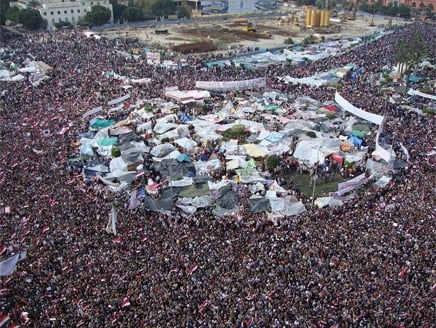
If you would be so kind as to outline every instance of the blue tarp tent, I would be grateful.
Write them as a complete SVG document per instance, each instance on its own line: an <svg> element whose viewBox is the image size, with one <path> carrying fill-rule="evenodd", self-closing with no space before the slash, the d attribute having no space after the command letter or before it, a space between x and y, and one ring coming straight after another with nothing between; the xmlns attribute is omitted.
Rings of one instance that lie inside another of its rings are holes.
<svg viewBox="0 0 436 328"><path fill-rule="evenodd" d="M360 147L362 144L362 140L355 136L351 136L349 139L349 141L351 141L354 145L356 147Z"/></svg>

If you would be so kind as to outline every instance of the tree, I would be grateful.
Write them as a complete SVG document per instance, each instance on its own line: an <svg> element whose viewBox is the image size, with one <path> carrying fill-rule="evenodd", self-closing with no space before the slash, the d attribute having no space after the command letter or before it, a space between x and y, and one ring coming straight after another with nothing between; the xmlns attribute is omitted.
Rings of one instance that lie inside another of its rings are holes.
<svg viewBox="0 0 436 328"><path fill-rule="evenodd" d="M18 22L22 24L23 24L23 26L30 30L33 30L46 27L46 23L44 19L42 17L39 11L29 8L25 8L27 9L21 10L18 13Z"/></svg>
<svg viewBox="0 0 436 328"><path fill-rule="evenodd" d="M72 27L72 23L67 21L62 21L62 20L54 24L55 27L59 29L60 28L68 27Z"/></svg>
<svg viewBox="0 0 436 328"><path fill-rule="evenodd" d="M118 3L117 0L111 0L110 3L112 4L113 12L113 18L114 22L116 22L121 18L124 11L127 7L127 6Z"/></svg>
<svg viewBox="0 0 436 328"><path fill-rule="evenodd" d="M92 7L90 12L87 13L85 17L85 21L93 25L102 25L106 23L110 20L111 16L111 10L107 8L100 5L97 5Z"/></svg>
<svg viewBox="0 0 436 328"><path fill-rule="evenodd" d="M10 9L10 5L9 0L0 0L0 25L4 25L6 21L6 14L9 9Z"/></svg>
<svg viewBox="0 0 436 328"><path fill-rule="evenodd" d="M141 21L145 20L145 14L143 9L138 7L127 7L123 12L121 17L129 22L134 22Z"/></svg>
<svg viewBox="0 0 436 328"><path fill-rule="evenodd" d="M152 0L146 5L146 10L154 16L160 16L167 17L170 15L174 14L176 11L176 7L174 1L170 0Z"/></svg>
<svg viewBox="0 0 436 328"><path fill-rule="evenodd" d="M179 8L179 10L177 12L177 17L180 18L190 18L191 16L191 9L188 5L184 4Z"/></svg>
<svg viewBox="0 0 436 328"><path fill-rule="evenodd" d="M35 9L36 8L41 5L40 4L39 2L35 0L32 0L28 2L27 6Z"/></svg>
<svg viewBox="0 0 436 328"><path fill-rule="evenodd" d="M266 165L268 169L275 169L280 163L281 159L277 156L273 155L274 156L269 156L266 161Z"/></svg>
<svg viewBox="0 0 436 328"><path fill-rule="evenodd" d="M399 69L400 73L409 73L424 59L428 56L429 50L422 39L422 37L420 34L416 34L411 38L407 40L400 40L397 45L396 51L397 51L396 59L399 64Z"/></svg>

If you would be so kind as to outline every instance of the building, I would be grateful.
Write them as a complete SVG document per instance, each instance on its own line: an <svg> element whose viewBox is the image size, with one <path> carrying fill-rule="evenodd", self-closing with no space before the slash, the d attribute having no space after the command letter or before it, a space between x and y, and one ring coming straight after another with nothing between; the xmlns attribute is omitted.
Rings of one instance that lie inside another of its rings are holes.
<svg viewBox="0 0 436 328"><path fill-rule="evenodd" d="M406 6L410 7L413 9L417 9L424 10L430 7L434 13L436 9L436 0L382 0L382 4L387 7L390 3L395 4L402 4ZM371 5L372 4L377 2L377 0L370 0L368 1ZM358 3L363 2L365 1L361 1L357 0ZM353 1L356 2L356 0Z"/></svg>
<svg viewBox="0 0 436 328"><path fill-rule="evenodd" d="M436 0L400 0L400 3L410 7L414 9L423 9L421 10L428 8L431 4L432 11L435 12L436 8Z"/></svg>
<svg viewBox="0 0 436 328"><path fill-rule="evenodd" d="M51 27L60 22L68 22L74 25L78 24L81 19L90 11L93 6L98 5L108 8L111 12L111 17L110 22L113 22L113 11L112 4L110 4L109 0L40 0L39 5L33 8L39 11L43 19L47 20L48 27ZM20 8L27 8L32 1L21 1L19 3L10 3Z"/></svg>

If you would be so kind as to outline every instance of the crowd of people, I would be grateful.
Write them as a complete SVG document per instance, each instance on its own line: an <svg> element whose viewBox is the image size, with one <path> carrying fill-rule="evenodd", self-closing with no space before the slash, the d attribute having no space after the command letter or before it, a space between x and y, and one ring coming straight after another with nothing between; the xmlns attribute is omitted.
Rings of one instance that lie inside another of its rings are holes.
<svg viewBox="0 0 436 328"><path fill-rule="evenodd" d="M429 57L435 65L436 26L431 24L416 23L405 26L382 38L337 56L299 66L276 65L250 70L234 67L205 69L200 56L187 58L188 64L173 71L120 55L116 50L129 52L136 44L116 43L112 40L88 38L78 31L40 32L15 35L4 33L2 47L11 50L15 62L20 63L31 56L54 67L49 80L36 87L27 81L0 83L0 157L0 208L2 259L25 249L28 256L18 263L14 273L0 279L0 313L10 316L9 325L42 327L432 327L435 321L436 261L434 196L434 118L403 110L398 104L391 103L383 90L374 83L374 76L396 63L396 43L419 34L430 52ZM321 101L333 100L335 89L284 84L279 77L287 75L301 77L350 63L366 69L355 81L344 80L338 91L359 108L387 116L386 131L397 148L401 143L409 150L409 163L399 179L393 179L382 189L370 183L355 197L340 207L317 209L308 204L309 210L301 215L282 219L279 226L270 225L262 214L215 218L207 211L198 211L193 219L153 212L145 207L130 210L112 193L103 187L92 193L74 180L76 174L68 170L68 157L76 152L75 143L78 133L86 130L87 122L81 118L84 111L104 104L123 93L123 86L104 76L103 72L113 71L121 75L152 78L152 84L134 86L132 94L138 99L162 98L166 86L177 86L181 89L193 89L197 80L239 80L267 76L268 88L279 90L295 97L306 95ZM117 237L104 232L112 204L118 207ZM435 79L434 69L421 74L428 76L416 88ZM422 106L426 99L415 97L409 100L411 106Z"/></svg>

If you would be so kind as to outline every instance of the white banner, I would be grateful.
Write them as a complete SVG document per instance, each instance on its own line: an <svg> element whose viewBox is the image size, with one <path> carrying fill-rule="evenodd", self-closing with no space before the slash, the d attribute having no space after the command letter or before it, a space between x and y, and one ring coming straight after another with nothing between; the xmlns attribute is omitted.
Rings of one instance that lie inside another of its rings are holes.
<svg viewBox="0 0 436 328"><path fill-rule="evenodd" d="M90 110L89 110L82 115L82 118L85 118L89 116L99 112L103 110L104 109L100 106L101 107L96 107Z"/></svg>
<svg viewBox="0 0 436 328"><path fill-rule="evenodd" d="M17 261L18 262L20 254L16 254L1 262L0 263L0 277L2 276L6 276L10 275L14 272L16 265Z"/></svg>
<svg viewBox="0 0 436 328"><path fill-rule="evenodd" d="M108 104L109 106L117 104L126 100L130 98L130 94L127 94L123 96L109 101Z"/></svg>
<svg viewBox="0 0 436 328"><path fill-rule="evenodd" d="M434 95L432 95L420 92L419 90L415 90L411 89L407 92L409 93L407 94L420 96L422 97L433 100L436 100L436 96Z"/></svg>
<svg viewBox="0 0 436 328"><path fill-rule="evenodd" d="M336 92L335 97L335 101L345 110L357 116L373 123L379 125L382 123L384 117L379 115L367 112L361 109L354 106L344 98Z"/></svg>
<svg viewBox="0 0 436 328"><path fill-rule="evenodd" d="M367 178L365 177L365 173L362 174L348 181L341 183L338 184L338 195L341 196L346 193L357 188L363 184L367 181Z"/></svg>
<svg viewBox="0 0 436 328"><path fill-rule="evenodd" d="M392 149L389 151L383 148L379 143L379 139L383 128L383 124L381 124L377 132L376 139L376 148L372 155L375 155L380 157L384 160L389 163L391 159L392 156L396 156L395 155Z"/></svg>
<svg viewBox="0 0 436 328"><path fill-rule="evenodd" d="M266 78L258 78L249 80L231 81L196 81L196 88L200 89L218 91L228 91L243 90L261 88L266 86Z"/></svg>
<svg viewBox="0 0 436 328"><path fill-rule="evenodd" d="M131 78L130 83L135 84L147 84L151 82L151 79L149 78L143 78L141 79L132 79Z"/></svg>

